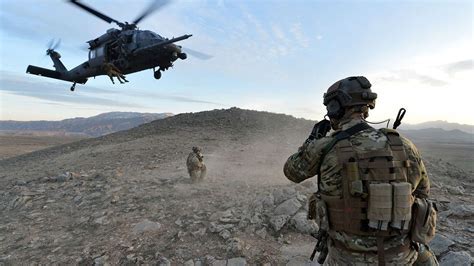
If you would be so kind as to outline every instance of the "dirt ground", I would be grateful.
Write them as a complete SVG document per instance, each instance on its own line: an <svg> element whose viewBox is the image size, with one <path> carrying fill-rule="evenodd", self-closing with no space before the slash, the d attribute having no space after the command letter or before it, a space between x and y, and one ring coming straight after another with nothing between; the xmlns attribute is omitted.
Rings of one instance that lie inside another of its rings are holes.
<svg viewBox="0 0 474 266"><path fill-rule="evenodd" d="M192 114L184 114L146 124L134 129L97 138L83 140L0 161L1 220L0 225L0 263L81 264L178 264L241 265L242 260L249 264L294 265L309 264L308 259L314 245L313 238L300 230L295 216L279 229L272 221L273 208L285 200L292 200L303 212L307 196L311 190L311 183L295 186L284 177L282 169L287 157L296 151L312 127L313 122L282 115L233 108ZM444 161L427 162L433 173L433 193L440 206L440 232L453 242L439 250L439 258L454 252L467 252L468 256L473 256L472 205L472 177L464 171L452 167ZM193 145L202 147L209 173L204 183L191 184L185 166L185 160ZM454 211L453 206L465 206L465 210ZM270 197L271 205L265 202Z"/></svg>
<svg viewBox="0 0 474 266"><path fill-rule="evenodd" d="M0 133L0 160L28 153L46 148L73 142L80 140L86 137L74 136L64 136L58 135L54 136L46 135L25 135Z"/></svg>

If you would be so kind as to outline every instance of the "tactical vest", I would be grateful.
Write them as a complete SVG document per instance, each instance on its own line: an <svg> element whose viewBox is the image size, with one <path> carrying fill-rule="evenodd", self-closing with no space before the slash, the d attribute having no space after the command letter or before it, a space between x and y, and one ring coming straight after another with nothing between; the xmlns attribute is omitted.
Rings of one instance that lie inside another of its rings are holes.
<svg viewBox="0 0 474 266"><path fill-rule="evenodd" d="M335 148L339 162L342 166L342 196L330 196L320 193L320 197L326 203L330 230L339 231L362 236L386 237L408 233L411 216L411 209L414 199L412 195L412 186L408 181L408 169L411 165L399 134L395 130L385 129L380 130L389 140L383 149L361 152L356 150L349 140L350 136L365 129L372 128L366 124L359 124L347 130L339 132L334 139L323 151L323 155Z"/></svg>

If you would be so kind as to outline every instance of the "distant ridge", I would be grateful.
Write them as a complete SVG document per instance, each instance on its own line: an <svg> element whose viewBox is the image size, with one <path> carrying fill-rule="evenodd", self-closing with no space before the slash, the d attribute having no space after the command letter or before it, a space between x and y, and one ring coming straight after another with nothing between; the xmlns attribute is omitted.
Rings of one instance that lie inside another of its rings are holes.
<svg viewBox="0 0 474 266"><path fill-rule="evenodd" d="M123 130L129 129L154 120L161 119L174 115L170 113L149 113L127 112L109 112L86 118L80 117L56 121L0 121L0 131L4 131L16 133L39 133L43 132L50 135L55 133L60 134L79 134L94 137L100 136Z"/></svg>
<svg viewBox="0 0 474 266"><path fill-rule="evenodd" d="M79 117L57 121L0 121L0 133L7 131L22 134L38 134L38 133L50 135L58 134L69 135L84 135L94 137L105 135L119 131L131 129L140 125L172 116L174 115L170 113L149 113L127 112L109 112L86 118ZM438 120L415 124L410 124L402 123L399 129L402 134L416 141L428 141L458 143L473 143L474 131L474 126L465 124L452 123L445 121ZM197 116L187 121L188 124L196 124L200 118L201 114L212 113L216 115L221 113L215 110L196 113ZM249 110L244 110L237 108L230 108L234 112L248 114ZM276 114L264 112L254 114L268 114L271 116L280 117ZM188 116L186 114L175 115L175 119ZM315 122L305 120L310 124ZM289 117L284 115L283 117Z"/></svg>
<svg viewBox="0 0 474 266"><path fill-rule="evenodd" d="M430 121L417 124L410 124L402 123L402 124L399 129L404 130L432 129L435 128L443 129L448 131L455 130L459 130L465 132L465 133L474 134L474 125L464 124L454 123L442 120L437 120L435 121Z"/></svg>
<svg viewBox="0 0 474 266"><path fill-rule="evenodd" d="M416 142L414 143L424 142L447 143L467 143L474 144L474 134L469 133L459 130L460 129L447 130L440 128L425 128L421 129L413 130L408 130L400 129L399 132L403 135Z"/></svg>

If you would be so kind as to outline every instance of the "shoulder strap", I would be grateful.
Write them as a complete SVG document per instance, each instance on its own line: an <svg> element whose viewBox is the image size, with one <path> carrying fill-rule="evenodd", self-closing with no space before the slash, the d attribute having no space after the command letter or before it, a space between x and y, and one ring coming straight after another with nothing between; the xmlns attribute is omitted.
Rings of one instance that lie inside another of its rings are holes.
<svg viewBox="0 0 474 266"><path fill-rule="evenodd" d="M378 130L381 132L387 137L388 141L388 143L392 152L396 159L402 163L402 167L406 169L402 170L402 175L405 182L408 180L408 176L409 174L408 169L410 166L410 161L408 157L408 155L400 135L396 130L385 128Z"/></svg>
<svg viewBox="0 0 474 266"><path fill-rule="evenodd" d="M379 129L379 131L383 133L388 139L391 145L399 146L403 146L403 143L400 137L400 134L395 130L386 128Z"/></svg>
<svg viewBox="0 0 474 266"><path fill-rule="evenodd" d="M318 183L318 188L319 190L320 178L320 169L323 161L328 152L341 140L349 138L353 135L361 131L372 128L371 126L366 123L359 123L346 130L337 132L333 136L333 140L330 142L323 148L321 157L317 167Z"/></svg>

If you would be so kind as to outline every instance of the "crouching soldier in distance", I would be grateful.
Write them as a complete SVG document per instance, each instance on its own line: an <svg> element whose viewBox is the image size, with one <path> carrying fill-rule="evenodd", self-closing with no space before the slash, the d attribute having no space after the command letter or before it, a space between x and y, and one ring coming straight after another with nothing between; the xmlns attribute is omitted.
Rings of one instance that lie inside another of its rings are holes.
<svg viewBox="0 0 474 266"><path fill-rule="evenodd" d="M294 182L300 182L316 175L318 176L318 191L310 198L309 219L315 219L320 229L316 237L319 240L311 257L319 250L318 262L325 265L438 265L436 258L426 244L434 237L436 221L436 206L428 200L430 185L425 167L417 149L411 141L399 135L397 131L388 128L377 130L365 123L370 110L374 108L377 95L371 91L371 84L364 76L344 78L331 86L324 95L324 101L330 121L325 119L316 124L310 136L294 155L290 156L284 167L284 172L287 178ZM329 136L325 136L332 127L333 131Z"/></svg>
<svg viewBox="0 0 474 266"><path fill-rule="evenodd" d="M192 182L194 183L203 181L206 175L207 171L206 166L203 161L203 156L199 147L193 147L191 152L188 156L186 163L188 171L189 174Z"/></svg>
<svg viewBox="0 0 474 266"><path fill-rule="evenodd" d="M124 82L128 82L125 77L122 73L114 64L109 62L105 62L102 67L111 80L113 84L115 84L113 78L114 77L116 77L122 85ZM122 80L123 78L123 82Z"/></svg>

